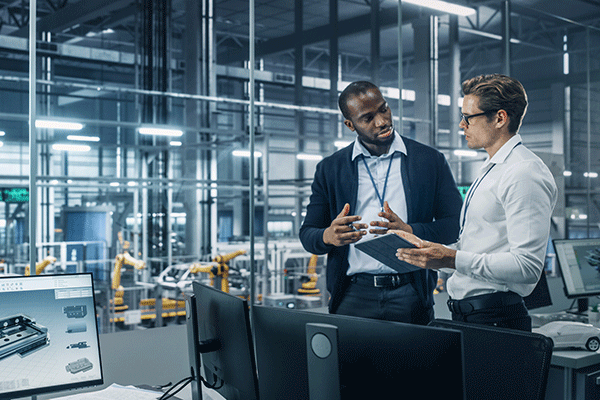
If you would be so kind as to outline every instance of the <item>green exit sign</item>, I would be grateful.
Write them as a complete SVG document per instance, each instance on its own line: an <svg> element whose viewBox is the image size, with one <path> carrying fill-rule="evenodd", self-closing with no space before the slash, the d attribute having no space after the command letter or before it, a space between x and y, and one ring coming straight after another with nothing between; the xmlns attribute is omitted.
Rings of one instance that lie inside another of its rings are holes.
<svg viewBox="0 0 600 400"><path fill-rule="evenodd" d="M24 203L29 201L29 192L28 188L0 188L1 201L9 203Z"/></svg>

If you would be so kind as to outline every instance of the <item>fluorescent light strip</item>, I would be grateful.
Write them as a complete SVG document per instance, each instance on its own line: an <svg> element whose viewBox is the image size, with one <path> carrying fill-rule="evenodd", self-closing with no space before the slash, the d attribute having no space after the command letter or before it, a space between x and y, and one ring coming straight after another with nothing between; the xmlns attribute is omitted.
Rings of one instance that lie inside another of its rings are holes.
<svg viewBox="0 0 600 400"><path fill-rule="evenodd" d="M171 141L169 144L172 146L177 147L182 146L182 142L180 141Z"/></svg>
<svg viewBox="0 0 600 400"><path fill-rule="evenodd" d="M343 148L351 144L352 142L353 141L336 140L338 141L334 141L334 146L339 149L342 148Z"/></svg>
<svg viewBox="0 0 600 400"><path fill-rule="evenodd" d="M478 153L477 151L471 150L455 149L453 152L454 155L462 157L477 157Z"/></svg>
<svg viewBox="0 0 600 400"><path fill-rule="evenodd" d="M70 122L66 122L47 120L36 120L35 123L36 128L60 129L65 130L81 130L84 125L80 123Z"/></svg>
<svg viewBox="0 0 600 400"><path fill-rule="evenodd" d="M323 157L323 156L315 154L311 154L301 153L296 155L296 158L300 160L311 161L320 161Z"/></svg>
<svg viewBox="0 0 600 400"><path fill-rule="evenodd" d="M584 172L584 177L589 178L596 178L598 177L598 173L596 172Z"/></svg>
<svg viewBox="0 0 600 400"><path fill-rule="evenodd" d="M53 150L62 151L71 151L82 152L86 152L91 150L91 147L87 145L83 145L63 144L53 144L52 146Z"/></svg>
<svg viewBox="0 0 600 400"><path fill-rule="evenodd" d="M165 128L145 127L140 127L137 131L141 134L149 135L166 136L171 136L178 137L183 135L183 130Z"/></svg>
<svg viewBox="0 0 600 400"><path fill-rule="evenodd" d="M92 136L72 135L68 135L67 138L68 140L77 141L100 142L100 138L96 136Z"/></svg>
<svg viewBox="0 0 600 400"><path fill-rule="evenodd" d="M5 136L6 132L5 134L5 131L0 131L0 136Z"/></svg>
<svg viewBox="0 0 600 400"><path fill-rule="evenodd" d="M566 171L563 171L563 175L566 177L568 177L572 176L572 172L568 170L564 170Z"/></svg>
<svg viewBox="0 0 600 400"><path fill-rule="evenodd" d="M233 150L232 153L233 156L240 157L244 157L249 158L250 156L250 151L246 150ZM262 156L262 153L258 151L255 151L254 153L254 157L257 158Z"/></svg>
<svg viewBox="0 0 600 400"><path fill-rule="evenodd" d="M407 3L428 8L452 14L462 16L466 16L471 15L476 13L476 10L472 8L462 6L455 4L437 0L402 0L403 3Z"/></svg>

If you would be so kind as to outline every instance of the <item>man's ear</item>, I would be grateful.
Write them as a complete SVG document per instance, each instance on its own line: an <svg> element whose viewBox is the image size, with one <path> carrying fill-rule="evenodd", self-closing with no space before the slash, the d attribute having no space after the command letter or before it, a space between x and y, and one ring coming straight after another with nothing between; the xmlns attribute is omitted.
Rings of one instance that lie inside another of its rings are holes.
<svg viewBox="0 0 600 400"><path fill-rule="evenodd" d="M351 131L355 131L355 129L351 120L346 119L344 122L344 123Z"/></svg>
<svg viewBox="0 0 600 400"><path fill-rule="evenodd" d="M505 126L508 126L510 119L506 111L502 109L497 112L497 113L495 117L496 119L496 127L499 129Z"/></svg>

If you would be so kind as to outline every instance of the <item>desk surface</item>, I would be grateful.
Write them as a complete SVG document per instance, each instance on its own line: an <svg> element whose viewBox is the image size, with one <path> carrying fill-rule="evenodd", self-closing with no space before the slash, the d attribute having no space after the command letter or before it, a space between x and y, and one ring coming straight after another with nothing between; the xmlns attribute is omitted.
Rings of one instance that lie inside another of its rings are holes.
<svg viewBox="0 0 600 400"><path fill-rule="evenodd" d="M599 364L600 364L600 352L592 352L585 350L559 350L552 353L551 365L569 368L577 369Z"/></svg>

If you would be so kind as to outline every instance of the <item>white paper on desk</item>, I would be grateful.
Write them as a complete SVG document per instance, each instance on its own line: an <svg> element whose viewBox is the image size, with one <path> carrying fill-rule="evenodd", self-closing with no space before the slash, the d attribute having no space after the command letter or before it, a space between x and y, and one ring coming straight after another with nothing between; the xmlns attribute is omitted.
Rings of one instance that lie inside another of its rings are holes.
<svg viewBox="0 0 600 400"><path fill-rule="evenodd" d="M92 392L88 392L59 398L59 400L113 400L117 399L122 400L156 400L163 394L160 392L152 391L138 388L131 386L122 386L117 384L113 384L102 390Z"/></svg>

